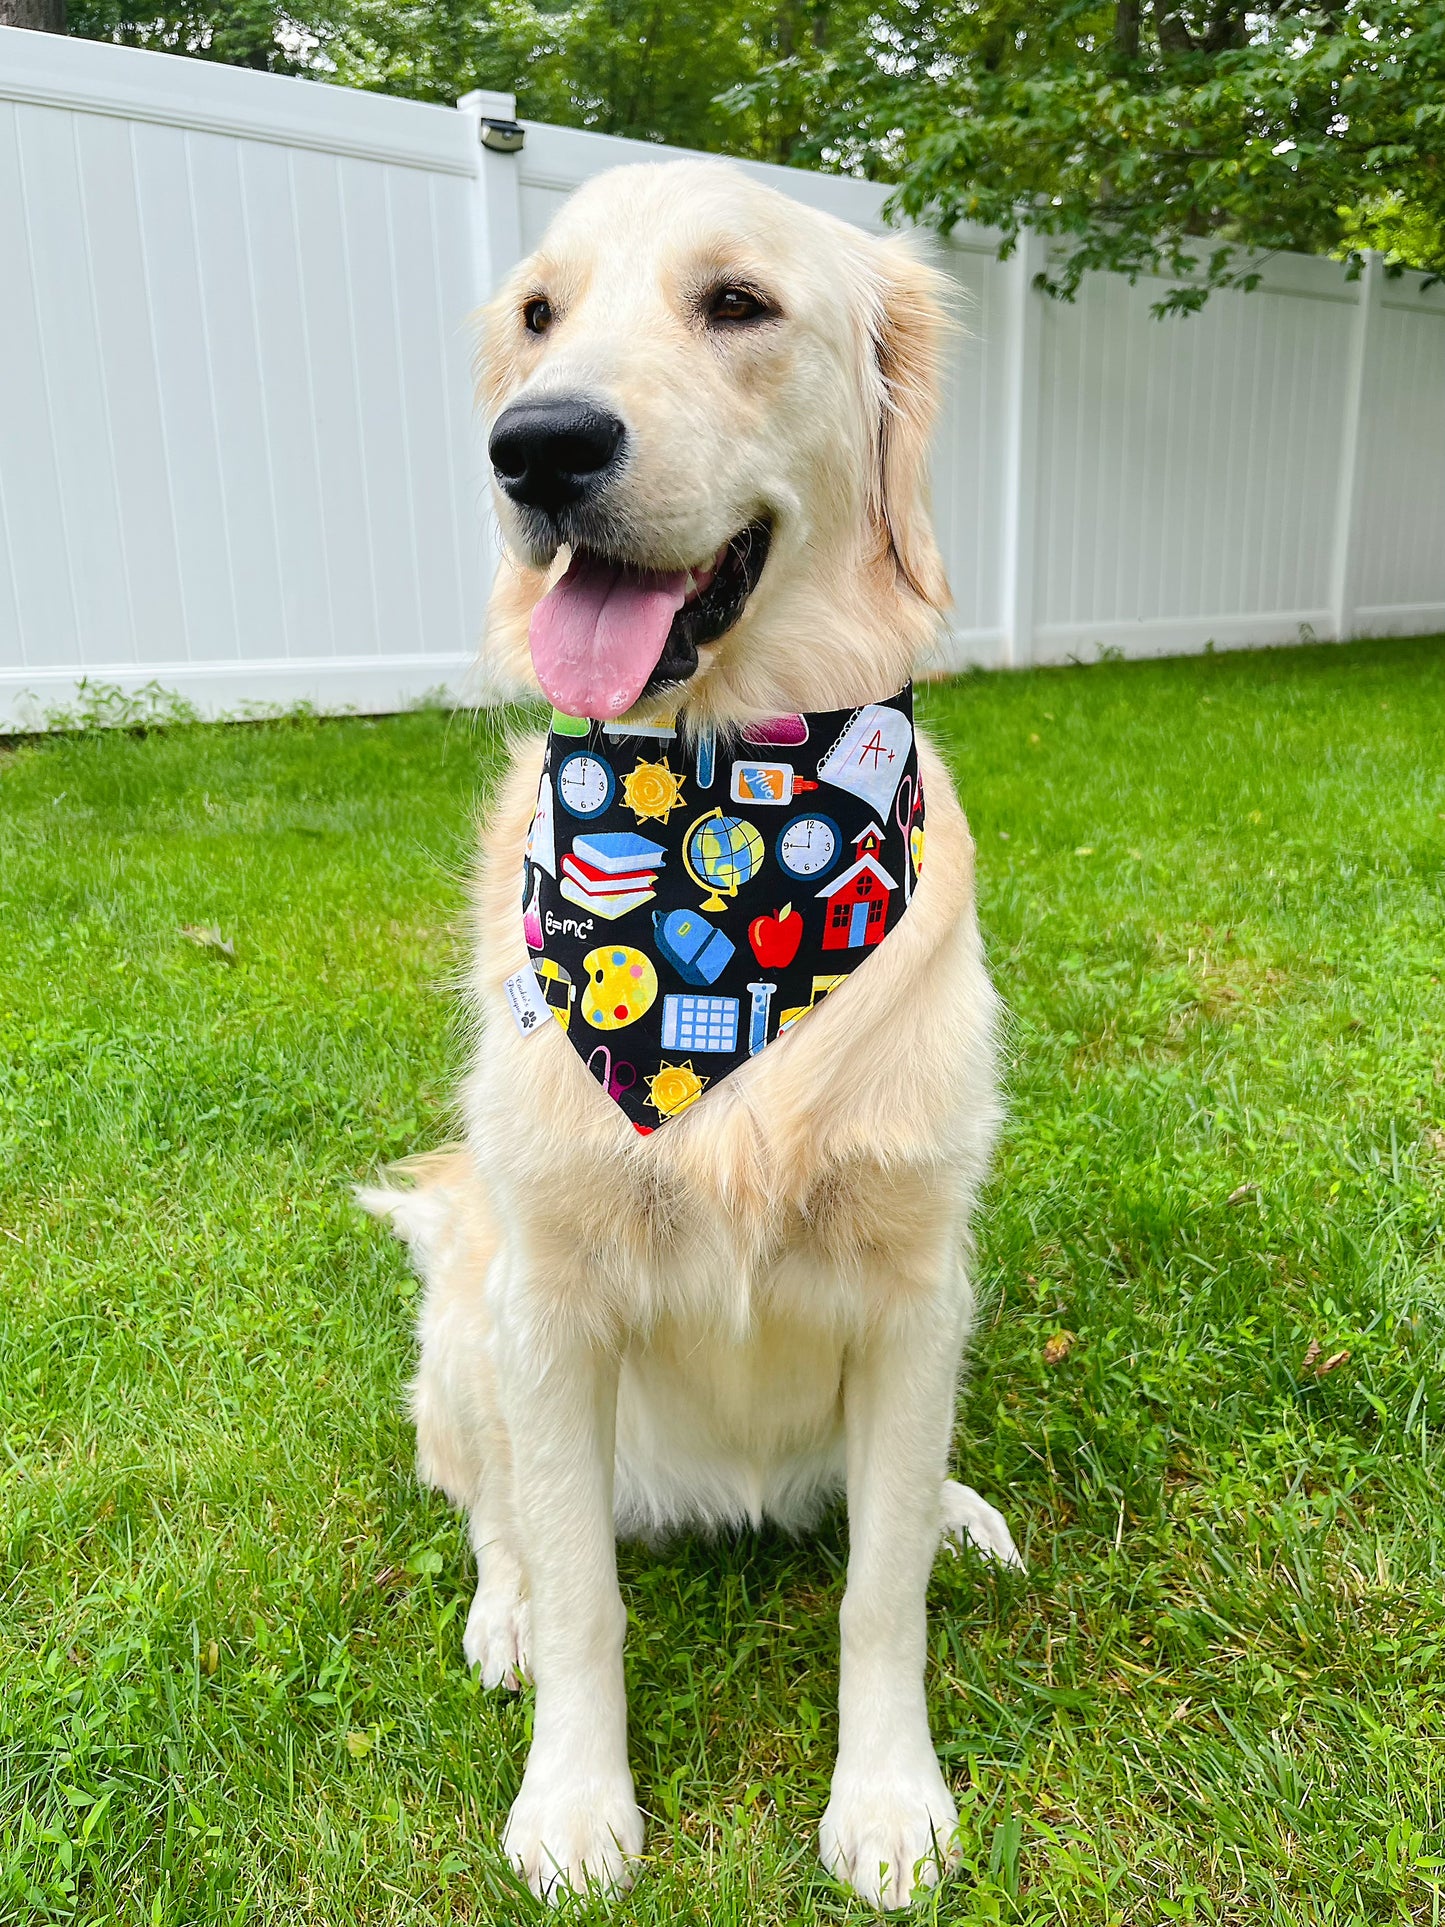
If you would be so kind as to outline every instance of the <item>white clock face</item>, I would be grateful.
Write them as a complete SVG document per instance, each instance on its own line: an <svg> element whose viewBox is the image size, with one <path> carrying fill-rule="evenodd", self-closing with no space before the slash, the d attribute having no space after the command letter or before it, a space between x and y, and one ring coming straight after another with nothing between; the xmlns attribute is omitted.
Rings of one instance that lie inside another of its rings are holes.
<svg viewBox="0 0 1445 1927"><path fill-rule="evenodd" d="M611 801L614 788L614 778L608 765L591 754L579 751L567 756L560 765L557 777L558 796L566 809L578 818L590 818L601 814Z"/></svg>
<svg viewBox="0 0 1445 1927"><path fill-rule="evenodd" d="M838 828L830 819L819 815L805 814L795 818L784 827L779 836L776 854L781 866L795 877L806 878L821 876L832 867L837 855L839 840Z"/></svg>

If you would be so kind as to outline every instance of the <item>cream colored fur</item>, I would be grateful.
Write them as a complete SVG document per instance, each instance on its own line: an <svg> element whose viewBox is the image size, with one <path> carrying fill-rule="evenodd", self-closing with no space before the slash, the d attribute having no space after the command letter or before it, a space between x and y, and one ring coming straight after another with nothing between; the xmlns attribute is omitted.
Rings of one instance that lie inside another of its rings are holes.
<svg viewBox="0 0 1445 1927"><path fill-rule="evenodd" d="M614 1535L778 1520L795 1528L846 1492L851 1548L842 1617L839 1755L819 1841L825 1863L869 1900L897 1906L949 1864L957 1812L932 1748L924 1699L925 1585L942 1533L1018 1564L1007 1526L979 1496L946 1478L957 1376L970 1322L969 1218L997 1133L996 1010L973 913L972 842L942 761L921 741L927 856L908 914L875 954L808 1018L648 1138L604 1098L558 1026L523 1039L510 1021L500 986L527 961L519 909L522 849L537 792L542 745L523 739L484 833L474 892L476 1054L464 1090L466 1146L413 1164L413 1188L364 1194L408 1242L426 1285L414 1399L420 1474L469 1511L480 1576L464 1647L487 1685L536 1680L534 1743L504 1844L536 1892L625 1883L644 1839L628 1762ZM900 243L866 237L713 163L619 169L579 191L487 314L480 385L489 419L516 397L586 389L624 417L635 454L617 488L618 540L638 563L701 567L733 532L763 511L774 518L774 549L745 615L680 692L646 710L723 723L891 695L933 638L945 586L926 512L925 463L942 318L935 275ZM486 643L493 663L531 692L526 620L557 558L521 553L502 569ZM780 323L719 342L697 323L695 290L716 275L745 276L777 293ZM521 328L521 303L545 292L558 319L541 339Z"/></svg>

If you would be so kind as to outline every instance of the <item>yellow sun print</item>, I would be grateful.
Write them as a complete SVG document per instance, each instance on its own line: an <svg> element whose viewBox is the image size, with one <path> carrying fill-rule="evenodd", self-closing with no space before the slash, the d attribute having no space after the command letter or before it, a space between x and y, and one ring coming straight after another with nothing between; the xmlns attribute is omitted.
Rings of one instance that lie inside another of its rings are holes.
<svg viewBox="0 0 1445 1927"><path fill-rule="evenodd" d="M640 761L623 780L623 803L642 821L652 820L666 822L671 811L683 806L682 775L672 772L665 756L658 762Z"/></svg>
<svg viewBox="0 0 1445 1927"><path fill-rule="evenodd" d="M649 1093L648 1101L665 1117L675 1116L697 1100L709 1080L698 1075L689 1060L677 1065L662 1063L657 1073L647 1078Z"/></svg>

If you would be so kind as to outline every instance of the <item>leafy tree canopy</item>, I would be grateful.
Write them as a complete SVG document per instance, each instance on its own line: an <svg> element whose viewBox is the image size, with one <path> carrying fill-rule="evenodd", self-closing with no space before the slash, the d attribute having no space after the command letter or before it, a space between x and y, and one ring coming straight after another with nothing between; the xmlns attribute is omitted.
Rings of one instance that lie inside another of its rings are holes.
<svg viewBox="0 0 1445 1927"><path fill-rule="evenodd" d="M1342 252L1375 245L1399 264L1445 272L1445 5L1439 0L1106 0L1067 0L1050 8L1019 0L979 0L960 9L934 0L889 0L859 7L851 26L810 62L776 63L741 93L749 99L779 87L808 102L807 131L797 155L900 180L902 209L946 229L962 219L998 227L1010 242L1025 223L1064 240L1052 290L1069 295L1089 267L1188 276L1164 306L1196 308L1215 285L1254 285L1250 251Z"/></svg>
<svg viewBox="0 0 1445 1927"><path fill-rule="evenodd" d="M1161 307L1192 310L1217 286L1255 284L1259 252L1384 250L1392 264L1445 273L1445 0L963 0L782 0L576 0L296 0L168 0L175 12L136 14L126 0L74 0L71 31L445 102L476 85L516 92L523 115L635 137L851 172L898 184L898 207L945 230L963 219L999 228L1007 251L1025 224L1058 237L1049 286L1067 296L1089 268L1161 272L1178 282Z"/></svg>

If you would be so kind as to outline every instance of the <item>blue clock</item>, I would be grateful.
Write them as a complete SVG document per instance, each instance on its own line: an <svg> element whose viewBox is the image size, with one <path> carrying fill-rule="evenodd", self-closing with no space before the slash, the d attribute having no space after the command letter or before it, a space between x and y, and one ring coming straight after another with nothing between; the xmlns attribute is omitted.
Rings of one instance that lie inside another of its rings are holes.
<svg viewBox="0 0 1445 1927"><path fill-rule="evenodd" d="M603 814L612 801L615 790L615 778L608 763L587 750L569 753L561 762L556 777L557 797L570 814L581 819L591 819Z"/></svg>
<svg viewBox="0 0 1445 1927"><path fill-rule="evenodd" d="M797 880L804 881L825 876L836 862L840 845L840 835L837 824L829 817L807 811L792 818L779 833L776 846L777 859L784 871Z"/></svg>

